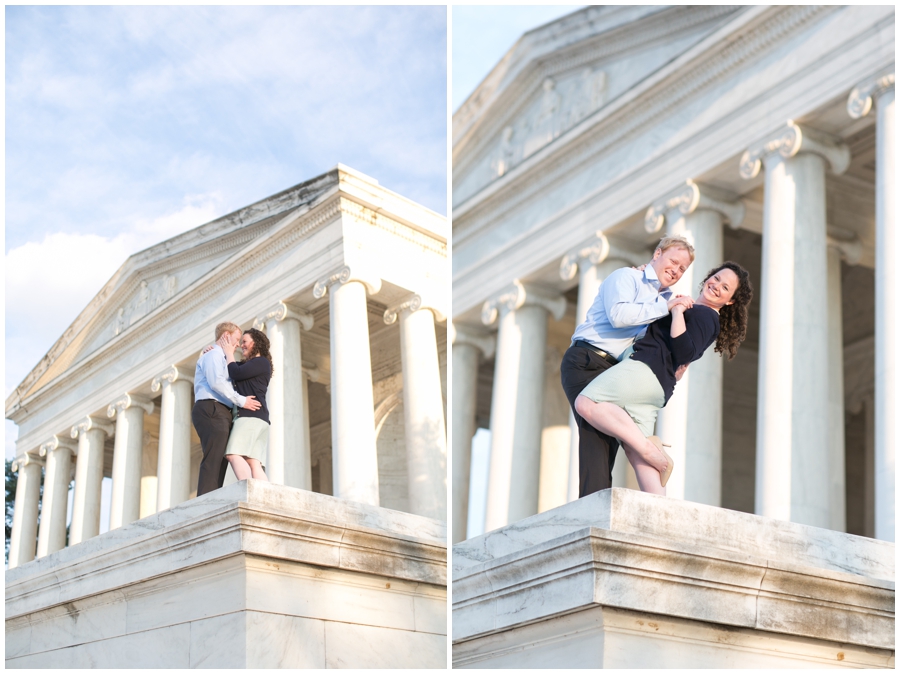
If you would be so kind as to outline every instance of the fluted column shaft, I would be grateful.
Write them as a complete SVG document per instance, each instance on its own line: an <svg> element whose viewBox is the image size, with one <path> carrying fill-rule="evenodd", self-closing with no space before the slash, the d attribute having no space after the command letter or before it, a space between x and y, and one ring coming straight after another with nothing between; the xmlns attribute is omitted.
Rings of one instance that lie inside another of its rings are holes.
<svg viewBox="0 0 900 674"><path fill-rule="evenodd" d="M403 388L404 418L407 461L409 507L411 513L446 521L446 432L434 320L443 318L443 313L424 305L420 296L414 294L411 298L385 312L385 322L392 323L399 315Z"/></svg>
<svg viewBox="0 0 900 674"><path fill-rule="evenodd" d="M492 356L494 349L493 340L474 334L461 326L451 324L452 358L452 474L452 499L452 542L456 543L466 539L468 512L472 439L476 431L476 414L478 367L481 355Z"/></svg>
<svg viewBox="0 0 900 674"><path fill-rule="evenodd" d="M159 441L157 477L157 513L189 500L191 491L190 479L191 418L193 383L190 375L175 367L171 367L152 381L151 388L155 393L161 389Z"/></svg>
<svg viewBox="0 0 900 674"><path fill-rule="evenodd" d="M513 287L485 305L482 320L489 325L499 318L499 324L491 415L491 450L485 530L490 531L537 513L540 463L540 448L548 318L551 310L558 321L565 311L565 300L560 297L551 297L516 281Z"/></svg>
<svg viewBox="0 0 900 674"><path fill-rule="evenodd" d="M271 381L266 395L271 423L266 465L267 476L271 482L308 490L312 490L312 480L307 392L307 388L302 370L301 347L301 326L307 330L312 328L313 320L311 315L291 310L283 303L255 321L258 327L264 325L270 342L270 351L277 370Z"/></svg>
<svg viewBox="0 0 900 674"><path fill-rule="evenodd" d="M828 438L830 529L846 532L845 426L844 419L845 414L843 356L843 327L841 273L841 254L839 249L834 246L827 246L827 275L826 286L828 314L827 342L828 348Z"/></svg>
<svg viewBox="0 0 900 674"><path fill-rule="evenodd" d="M821 284L827 276L825 179L826 157L836 172L846 170L850 151L824 137L790 123L777 138L746 153L741 164L742 176L751 178L759 169L761 160L765 166L765 183L760 322L759 388L758 392L756 514L827 528L830 524L828 440L828 368L835 365L828 362L828 308Z"/></svg>
<svg viewBox="0 0 900 674"><path fill-rule="evenodd" d="M367 290L374 293L380 289L380 278L367 282L355 277L347 266L315 284L314 295L318 298L328 292L330 296L330 350L332 439L334 495L340 498L379 506L379 487L374 412L374 404L367 306Z"/></svg>
<svg viewBox="0 0 900 674"><path fill-rule="evenodd" d="M70 547L99 534L101 495L101 485L103 476L104 444L106 437L113 434L113 425L99 422L94 417L88 417L72 428L71 436L78 439L73 509L69 540Z"/></svg>
<svg viewBox="0 0 900 674"><path fill-rule="evenodd" d="M140 519L142 453L143 445L143 419L145 412L151 415L154 405L127 394L108 407L107 416L115 419L116 426L112 476L112 487L110 509L110 530Z"/></svg>
<svg viewBox="0 0 900 674"><path fill-rule="evenodd" d="M45 460L45 476L42 500L37 555L40 558L66 547L66 530L69 486L72 480L72 458L76 447L64 440L54 436L52 440L42 445L40 451Z"/></svg>
<svg viewBox="0 0 900 674"><path fill-rule="evenodd" d="M43 461L28 454L16 458L13 464L13 470L18 473L8 563L10 569L33 560L35 556L41 478Z"/></svg>

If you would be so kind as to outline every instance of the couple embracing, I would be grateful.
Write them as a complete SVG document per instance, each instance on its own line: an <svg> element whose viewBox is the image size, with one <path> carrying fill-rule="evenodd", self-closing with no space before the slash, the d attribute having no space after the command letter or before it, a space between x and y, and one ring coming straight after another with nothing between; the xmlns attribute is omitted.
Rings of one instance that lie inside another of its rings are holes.
<svg viewBox="0 0 900 674"><path fill-rule="evenodd" d="M238 480L250 478L267 480L263 465L266 459L270 421L265 395L274 370L267 336L259 330L251 329L242 332L239 326L229 321L215 326L216 343L205 348L197 363L194 378L194 404L192 412L192 422L201 441L202 452L197 491L198 496L222 487L228 463ZM242 361L235 360L235 352L240 346Z"/></svg>
<svg viewBox="0 0 900 674"><path fill-rule="evenodd" d="M746 335L749 305L753 292L748 272L735 262L724 262L707 273L696 298L673 294L671 290L694 260L694 249L684 237L666 237L661 240L651 261L641 269L622 268L615 271L604 281L584 321L575 332L561 365L562 385L574 412L579 432L579 498L611 486L612 466L620 443L643 491L665 495L665 487L674 465L661 439L652 434L659 409L665 406L690 363L700 359L707 348L715 343L715 351L733 358Z"/></svg>

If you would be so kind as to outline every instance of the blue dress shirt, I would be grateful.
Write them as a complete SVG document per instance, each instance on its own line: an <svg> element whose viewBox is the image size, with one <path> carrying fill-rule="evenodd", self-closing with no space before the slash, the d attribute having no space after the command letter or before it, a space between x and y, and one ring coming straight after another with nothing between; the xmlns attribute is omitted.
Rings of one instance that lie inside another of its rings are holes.
<svg viewBox="0 0 900 674"><path fill-rule="evenodd" d="M669 288L663 290L653 267L648 264L643 272L625 267L614 271L603 282L597 295L587 313L586 319L575 331L571 342L582 340L588 342L618 358L638 339L644 335L648 325L669 313L667 305L672 293Z"/></svg>
<svg viewBox="0 0 900 674"><path fill-rule="evenodd" d="M234 406L242 407L247 399L235 391L228 373L226 358L221 346L215 345L213 349L206 353L201 355L197 362L194 379L194 400L214 399L230 408Z"/></svg>

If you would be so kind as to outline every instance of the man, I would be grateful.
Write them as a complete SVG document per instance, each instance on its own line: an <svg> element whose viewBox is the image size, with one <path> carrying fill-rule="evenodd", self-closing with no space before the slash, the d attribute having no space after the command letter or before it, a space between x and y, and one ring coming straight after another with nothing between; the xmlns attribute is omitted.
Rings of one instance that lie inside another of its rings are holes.
<svg viewBox="0 0 900 674"><path fill-rule="evenodd" d="M575 399L596 376L619 362L623 353L646 332L647 325L666 315L675 304L685 301L682 296L674 297L670 289L682 276L694 259L694 249L684 237L665 237L660 242L651 261L643 269L621 268L612 273L603 283L583 322L576 330L561 364L562 385L573 412L579 432L579 497L611 487L611 476L619 441L600 432L575 412Z"/></svg>
<svg viewBox="0 0 900 674"><path fill-rule="evenodd" d="M201 495L222 487L227 467L225 452L232 424L232 406L237 406L253 411L259 409L261 405L253 396L242 396L235 391L228 373L223 345L239 344L242 333L240 327L228 321L215 326L216 344L211 350L202 354L197 362L194 379L194 404L192 412L192 422L200 438L203 456L200 464L197 495Z"/></svg>

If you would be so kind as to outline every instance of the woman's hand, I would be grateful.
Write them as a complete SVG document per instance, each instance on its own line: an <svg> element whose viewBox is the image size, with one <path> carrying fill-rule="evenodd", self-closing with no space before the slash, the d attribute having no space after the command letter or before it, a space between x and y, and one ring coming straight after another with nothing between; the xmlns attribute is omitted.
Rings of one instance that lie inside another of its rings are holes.
<svg viewBox="0 0 900 674"><path fill-rule="evenodd" d="M693 307L694 300L690 296L684 295L678 295L671 298L667 304L668 311L672 312L673 308L677 306L681 306L685 309Z"/></svg>
<svg viewBox="0 0 900 674"><path fill-rule="evenodd" d="M217 340L217 344L222 348L225 354L227 363L234 362L234 352L237 345L237 341L232 341L232 335L226 332Z"/></svg>
<svg viewBox="0 0 900 674"><path fill-rule="evenodd" d="M675 376L676 382L680 381L684 374L687 370L689 364L685 364L678 367L675 372Z"/></svg>

